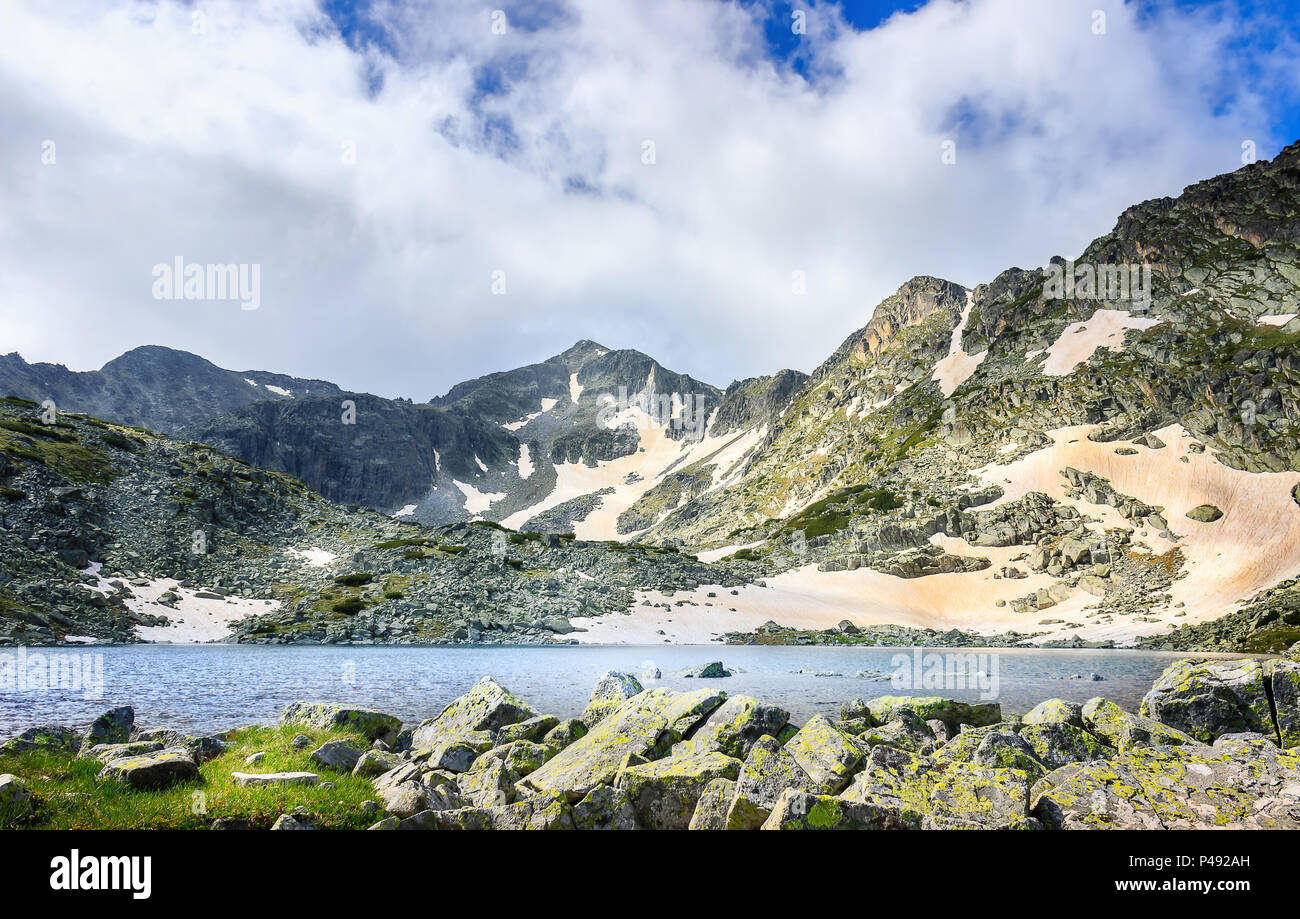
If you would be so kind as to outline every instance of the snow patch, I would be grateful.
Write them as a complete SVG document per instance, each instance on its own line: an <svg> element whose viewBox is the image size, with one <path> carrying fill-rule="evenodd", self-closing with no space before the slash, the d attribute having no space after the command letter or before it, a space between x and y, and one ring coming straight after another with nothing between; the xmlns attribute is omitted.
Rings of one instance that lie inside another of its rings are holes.
<svg viewBox="0 0 1300 919"><path fill-rule="evenodd" d="M1072 372L1078 365L1087 361L1098 348L1103 346L1113 352L1122 352L1125 333L1129 329L1146 329L1161 323L1162 319L1134 317L1126 310L1097 309L1088 320L1071 324L1065 328L1056 342L1047 349L1048 356L1042 367L1042 374L1049 376L1065 376Z"/></svg>

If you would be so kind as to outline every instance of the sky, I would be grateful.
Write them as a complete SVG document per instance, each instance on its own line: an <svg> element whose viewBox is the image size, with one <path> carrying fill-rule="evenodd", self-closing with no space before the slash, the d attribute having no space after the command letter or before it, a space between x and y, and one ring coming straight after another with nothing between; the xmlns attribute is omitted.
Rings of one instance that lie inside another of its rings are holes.
<svg viewBox="0 0 1300 919"><path fill-rule="evenodd" d="M87 371L143 343L189 350L232 370L262 369L331 380L348 389L426 400L463 379L544 359L583 339L646 352L668 367L718 385L788 367L810 371L871 316L874 305L919 273L975 286L1011 266L1030 268L1079 253L1130 205L1240 167L1249 150L1266 159L1300 136L1300 0L961 0L828 2L761 0L536 0L488 3L384 0L60 0L8 0L0 6L0 350ZM177 265L241 265L257 300L168 282Z"/></svg>

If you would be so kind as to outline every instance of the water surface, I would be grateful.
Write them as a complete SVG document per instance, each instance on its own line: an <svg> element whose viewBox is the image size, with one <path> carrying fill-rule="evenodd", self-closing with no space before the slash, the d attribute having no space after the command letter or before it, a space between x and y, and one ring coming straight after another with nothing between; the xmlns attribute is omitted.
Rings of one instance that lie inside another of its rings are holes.
<svg viewBox="0 0 1300 919"><path fill-rule="evenodd" d="M434 715L484 675L491 675L542 712L568 717L580 715L594 684L605 670L618 670L640 675L659 669L660 679L643 679L644 685L683 689L713 685L781 705L799 722L817 713L835 715L844 700L889 694L940 695L972 701L988 695L973 684L907 688L890 685L898 654L911 658L911 649L890 648L703 646L426 647L202 645L198 646L137 645L86 648L77 655L102 655L103 693L97 699L80 690L12 687L16 649L0 649L0 739L40 722L84 726L108 707L130 704L136 708L138 726L210 731L276 720L281 710L295 700L343 702L382 709L412 723ZM951 654L982 654L980 668L997 677L995 698L1007 713L1025 711L1046 698L1059 697L1081 702L1100 694L1132 711L1166 665L1187 654L1123 650L957 649ZM730 678L708 681L683 677L685 671L719 659L736 672ZM70 653L63 649L30 649L26 663L30 673L36 653Z"/></svg>

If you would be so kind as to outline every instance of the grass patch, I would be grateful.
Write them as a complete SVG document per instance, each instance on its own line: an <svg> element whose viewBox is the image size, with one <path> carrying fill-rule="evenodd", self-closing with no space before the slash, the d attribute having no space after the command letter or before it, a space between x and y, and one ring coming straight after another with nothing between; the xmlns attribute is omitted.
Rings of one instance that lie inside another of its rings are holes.
<svg viewBox="0 0 1300 919"><path fill-rule="evenodd" d="M95 777L103 766L94 759L83 760L50 753L0 754L0 773L12 773L25 782L33 793L36 809L31 819L20 825L25 828L57 829L205 829L217 818L241 820L258 829L269 829L279 815L302 805L313 814L321 827L331 829L365 829L383 815L362 812L363 801L377 800L370 780L323 767L309 759L308 752L328 740L354 738L350 733L292 726L243 728L232 735L226 752L201 766L199 779L166 789L147 791L130 790L115 782L98 782ZM238 787L230 777L232 772L264 773L307 770L336 785L333 789L309 786ZM291 747L291 739L300 732L312 738L312 745L302 752ZM257 751L268 754L256 767L244 766L245 757Z"/></svg>
<svg viewBox="0 0 1300 919"><path fill-rule="evenodd" d="M366 585L372 581L373 575L369 572L357 572L338 576L334 579L334 583L341 586L353 587Z"/></svg>

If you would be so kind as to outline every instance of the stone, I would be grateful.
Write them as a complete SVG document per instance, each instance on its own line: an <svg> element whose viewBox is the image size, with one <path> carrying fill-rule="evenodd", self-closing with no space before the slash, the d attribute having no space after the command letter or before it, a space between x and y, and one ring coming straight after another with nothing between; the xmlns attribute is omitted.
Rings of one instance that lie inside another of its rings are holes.
<svg viewBox="0 0 1300 919"><path fill-rule="evenodd" d="M1102 741L1122 752L1144 745L1178 745L1196 743L1195 739L1183 732L1146 717L1123 712L1118 706L1106 699L1095 697L1084 704L1081 713L1087 729Z"/></svg>
<svg viewBox="0 0 1300 919"><path fill-rule="evenodd" d="M1032 748L1038 759L1049 771L1074 762L1084 762L1113 756L1116 751L1103 743L1082 727L1068 722L1027 724L1018 736Z"/></svg>
<svg viewBox="0 0 1300 919"><path fill-rule="evenodd" d="M816 784L790 754L774 737L766 736L759 739L751 748L735 781L732 798L727 811L727 829L754 829L760 827L770 814L782 792L790 788L812 790Z"/></svg>
<svg viewBox="0 0 1300 919"><path fill-rule="evenodd" d="M1190 510L1185 514L1188 518L1198 522L1207 523L1211 523L1221 519L1224 515L1223 511L1214 505L1204 504Z"/></svg>
<svg viewBox="0 0 1300 919"><path fill-rule="evenodd" d="M505 726L498 731L494 741L499 745L504 745L518 740L531 741L538 741L559 724L559 719L552 715L545 715L533 717L515 724Z"/></svg>
<svg viewBox="0 0 1300 919"><path fill-rule="evenodd" d="M969 762L973 765L989 768L1008 768L1021 770L1028 776L1036 778L1046 773L1049 769L1031 743L1019 734L1008 731L993 730L983 735L974 753Z"/></svg>
<svg viewBox="0 0 1300 919"><path fill-rule="evenodd" d="M1027 814L1030 785L1028 774L1018 769L954 765L936 772L930 796L930 806L923 827L928 829L963 828L996 829L1026 829L1039 827L1039 822Z"/></svg>
<svg viewBox="0 0 1300 919"><path fill-rule="evenodd" d="M643 756L656 750L657 745L678 741L724 701L725 693L715 690L699 690L681 694L667 689L646 690L628 700L588 733L563 749L537 770L522 780L521 784L535 791L565 794L572 803L578 801L598 784L613 784L624 759L630 754Z"/></svg>
<svg viewBox="0 0 1300 919"><path fill-rule="evenodd" d="M390 744L394 742L401 729L401 721L396 717L370 709L319 703L295 702L285 709L280 718L281 725L297 725L325 730L342 729L359 733L368 740L382 740Z"/></svg>
<svg viewBox="0 0 1300 919"><path fill-rule="evenodd" d="M626 792L641 826L656 829L687 829L699 799L710 782L716 778L737 779L741 765L740 761L717 752L675 756L626 768L617 778L616 787Z"/></svg>
<svg viewBox="0 0 1300 919"><path fill-rule="evenodd" d="M733 674L724 667L723 663L719 661L715 661L695 669L682 675L686 678L698 678L713 679L730 677Z"/></svg>
<svg viewBox="0 0 1300 919"><path fill-rule="evenodd" d="M869 700L866 704L872 716L882 723L889 718L891 710L897 707L908 708L923 721L934 719L943 721L955 734L963 723L978 727L994 724L1002 720L1000 704L994 702L968 703L936 697L917 697L885 696Z"/></svg>
<svg viewBox="0 0 1300 919"><path fill-rule="evenodd" d="M1266 674L1273 708L1274 724L1279 745L1285 749L1300 747L1300 661L1286 660L1276 660L1266 662Z"/></svg>
<svg viewBox="0 0 1300 919"><path fill-rule="evenodd" d="M588 732L587 726L578 719L570 719L561 722L543 736L542 743L558 751L563 749L582 737Z"/></svg>
<svg viewBox="0 0 1300 919"><path fill-rule="evenodd" d="M98 775L100 781L117 781L134 790L163 788L177 783L197 778L199 774L197 763L184 747L171 747L151 752L125 756L108 761Z"/></svg>
<svg viewBox="0 0 1300 919"><path fill-rule="evenodd" d="M856 775L850 787L841 795L841 799L862 803L872 803L895 809L908 827L919 829L929 808L929 801L936 772L942 768L932 758L887 746L879 746L871 750L861 772Z"/></svg>
<svg viewBox="0 0 1300 919"><path fill-rule="evenodd" d="M106 711L94 721L87 732L83 746L91 747L102 744L124 744L131 740L131 736L134 725L134 709L128 705Z"/></svg>
<svg viewBox="0 0 1300 919"><path fill-rule="evenodd" d="M178 746L186 748L199 764L215 758L225 752L227 745L221 738L212 735L194 736L170 729L152 729L136 732L133 739L139 741L157 742L165 747Z"/></svg>
<svg viewBox="0 0 1300 919"><path fill-rule="evenodd" d="M32 794L26 785L14 774L2 774L0 778L0 827L11 827L23 822L33 814L35 807Z"/></svg>
<svg viewBox="0 0 1300 919"><path fill-rule="evenodd" d="M631 674L609 671L602 675L593 689L587 707L579 718L588 728L593 727L614 711L628 699L643 691L643 685Z"/></svg>
<svg viewBox="0 0 1300 919"><path fill-rule="evenodd" d="M898 830L907 828L900 814L894 809L871 803L853 802L827 795L819 795L797 789L787 789L776 802L772 812L761 828L766 830Z"/></svg>
<svg viewBox="0 0 1300 919"><path fill-rule="evenodd" d="M396 754L375 750L369 750L362 754L353 767L352 774L357 776L372 777L380 775L398 767L402 762L400 757Z"/></svg>
<svg viewBox="0 0 1300 919"><path fill-rule="evenodd" d="M705 788L696 805L688 826L689 830L727 830L727 818L736 782L724 777L720 777L711 781Z"/></svg>
<svg viewBox="0 0 1300 919"><path fill-rule="evenodd" d="M1033 708L1022 720L1025 725L1044 724L1070 724L1080 728L1084 727L1082 715L1082 708L1079 704L1055 698L1044 701Z"/></svg>
<svg viewBox="0 0 1300 919"><path fill-rule="evenodd" d="M317 785L320 777L315 773L305 772L287 772L254 774L235 772L230 775L235 783L242 787L255 787L277 785Z"/></svg>
<svg viewBox="0 0 1300 919"><path fill-rule="evenodd" d="M712 712L687 741L679 745L697 753L716 751L737 759L745 759L753 745L764 735L777 736L789 721L789 713L779 707L767 705L749 696L732 696Z"/></svg>
<svg viewBox="0 0 1300 919"><path fill-rule="evenodd" d="M594 788L579 802L573 806L572 817L575 828L582 830L633 830L638 829L635 810L626 792L609 785L599 785Z"/></svg>
<svg viewBox="0 0 1300 919"><path fill-rule="evenodd" d="M460 735L485 732L492 738L501 728L533 718L536 714L529 706L490 677L485 676L466 693L449 703L438 716L421 723L412 735L412 748L416 753L430 750L449 739Z"/></svg>
<svg viewBox="0 0 1300 919"><path fill-rule="evenodd" d="M1180 660L1167 667L1142 700L1140 714L1184 732L1200 741L1208 743L1223 734L1245 732L1275 733L1268 695L1267 670L1262 661L1248 660Z"/></svg>
<svg viewBox="0 0 1300 919"><path fill-rule="evenodd" d="M340 771L351 772L366 751L350 740L337 740L326 742L310 754L310 759L322 766Z"/></svg>
<svg viewBox="0 0 1300 919"><path fill-rule="evenodd" d="M935 748L935 738L933 730L910 708L899 706L889 712L884 723L867 729L859 735L859 739L869 746L886 745L925 754L933 752ZM939 719L931 719L942 724Z"/></svg>
<svg viewBox="0 0 1300 919"><path fill-rule="evenodd" d="M813 782L811 789L820 794L837 794L846 787L863 761L864 751L852 736L837 729L824 716L818 715L811 719L786 743L785 749Z"/></svg>
<svg viewBox="0 0 1300 919"><path fill-rule="evenodd" d="M318 826L314 818L303 809L299 808L292 813L280 815L270 829L277 831L296 831L317 830Z"/></svg>
<svg viewBox="0 0 1300 919"><path fill-rule="evenodd" d="M68 754L76 754L82 745L82 737L80 733L66 726L48 724L26 729L0 746L0 753L9 754L36 751L54 752Z"/></svg>

